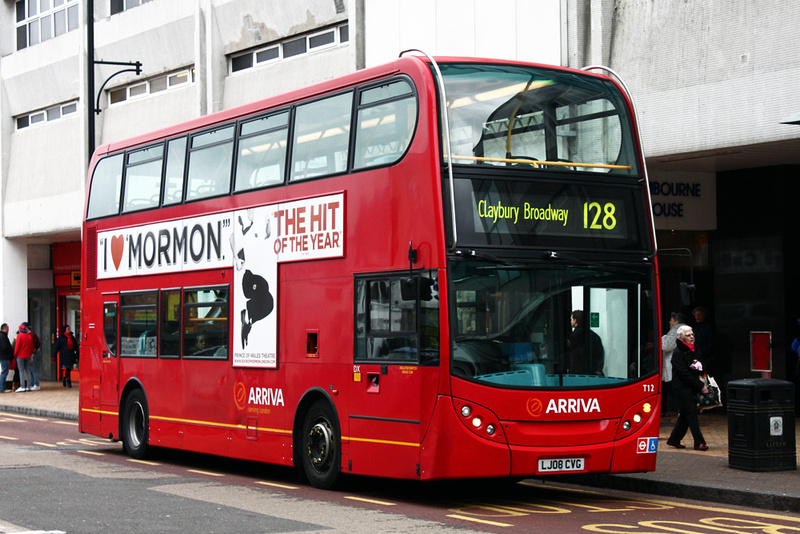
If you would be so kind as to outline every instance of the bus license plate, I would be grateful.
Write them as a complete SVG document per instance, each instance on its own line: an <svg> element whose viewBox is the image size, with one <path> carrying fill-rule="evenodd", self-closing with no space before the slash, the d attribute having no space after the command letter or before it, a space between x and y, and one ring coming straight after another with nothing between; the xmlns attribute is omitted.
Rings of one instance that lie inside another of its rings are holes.
<svg viewBox="0 0 800 534"><path fill-rule="evenodd" d="M555 459L539 459L539 472L542 473L559 472L580 471L584 471L585 459L583 458L559 458Z"/></svg>

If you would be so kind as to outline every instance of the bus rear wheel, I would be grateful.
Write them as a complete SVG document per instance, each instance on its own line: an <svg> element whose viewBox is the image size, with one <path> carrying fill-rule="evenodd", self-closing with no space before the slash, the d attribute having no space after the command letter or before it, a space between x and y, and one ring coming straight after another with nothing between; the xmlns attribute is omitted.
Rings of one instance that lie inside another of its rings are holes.
<svg viewBox="0 0 800 534"><path fill-rule="evenodd" d="M146 456L148 448L148 437L149 417L147 401L143 391L138 389L131 392L124 403L121 431L121 437L123 444L124 451L131 457L135 459L140 459Z"/></svg>
<svg viewBox="0 0 800 534"><path fill-rule="evenodd" d="M322 489L331 489L335 486L340 475L341 467L341 448L336 417L329 403L323 400L318 400L312 404L304 419L301 447L301 454L304 473L311 484L315 487Z"/></svg>

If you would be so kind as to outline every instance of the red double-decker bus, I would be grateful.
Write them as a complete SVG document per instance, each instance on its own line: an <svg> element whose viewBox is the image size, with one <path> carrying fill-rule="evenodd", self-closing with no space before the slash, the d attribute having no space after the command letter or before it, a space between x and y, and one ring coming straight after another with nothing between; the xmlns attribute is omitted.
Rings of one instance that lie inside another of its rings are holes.
<svg viewBox="0 0 800 534"><path fill-rule="evenodd" d="M532 476L555 473L622 472L654 470L659 426L658 300L654 234L645 169L630 99L617 81L603 74L508 61L406 55L388 64L99 148L91 161L83 231L80 431L120 440L128 454L139 459L156 446L294 466L316 487L331 488L343 473L417 479Z"/></svg>

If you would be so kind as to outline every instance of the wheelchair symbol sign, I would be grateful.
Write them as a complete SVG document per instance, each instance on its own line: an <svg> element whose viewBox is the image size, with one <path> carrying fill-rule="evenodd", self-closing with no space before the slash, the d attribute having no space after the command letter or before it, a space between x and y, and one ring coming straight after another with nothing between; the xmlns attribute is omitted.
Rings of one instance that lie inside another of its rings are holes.
<svg viewBox="0 0 800 534"><path fill-rule="evenodd" d="M653 453L657 452L658 441L658 437L652 437L648 438L638 438L637 445L637 453Z"/></svg>

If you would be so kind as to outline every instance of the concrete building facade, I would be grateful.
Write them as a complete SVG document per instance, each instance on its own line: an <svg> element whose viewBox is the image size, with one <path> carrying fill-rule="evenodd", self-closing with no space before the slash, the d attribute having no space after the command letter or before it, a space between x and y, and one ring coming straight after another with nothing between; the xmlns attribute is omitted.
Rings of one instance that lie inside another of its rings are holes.
<svg viewBox="0 0 800 534"><path fill-rule="evenodd" d="M99 146L390 60L406 49L421 49L431 54L499 57L580 67L605 63L619 73L635 97L648 162L660 248L669 249L661 259L663 313L707 306L716 325L718 367L726 379L756 376L750 369L750 331L772 332L773 377L791 378L795 362L788 346L798 331L794 264L800 257L791 208L798 191L794 174L800 164L800 128L788 119L800 112L797 87L800 82L800 46L789 34L792 22L800 19L800 6L786 0L756 2L624 0L309 0L293 3L271 0L9 0L0 3L0 221L0 320L15 327L29 319L45 341L65 322L80 331L78 250L91 136ZM697 287L690 303L681 302L678 287L691 278ZM39 363L44 378L57 375L48 357ZM87 80L90 67L96 76L93 89ZM141 63L140 73L130 66L109 63ZM88 46L90 29L94 36L93 51Z"/></svg>

